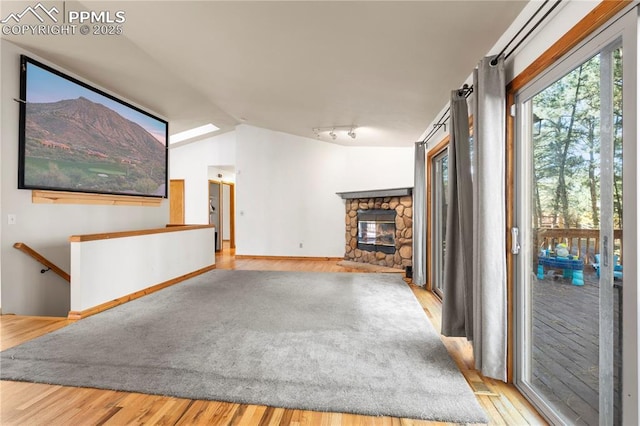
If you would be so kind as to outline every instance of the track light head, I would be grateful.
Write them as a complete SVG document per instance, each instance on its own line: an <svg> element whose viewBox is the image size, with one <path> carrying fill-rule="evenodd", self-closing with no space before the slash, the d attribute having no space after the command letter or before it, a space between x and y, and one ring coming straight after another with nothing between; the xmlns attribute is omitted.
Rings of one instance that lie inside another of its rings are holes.
<svg viewBox="0 0 640 426"><path fill-rule="evenodd" d="M358 126L354 124L348 125L336 125L325 127L318 127L312 128L313 133L315 137L319 139L325 135L328 135L333 141L337 140L339 133L342 139L344 134L345 134L354 139L356 138L356 130ZM338 133L335 132L338 131Z"/></svg>

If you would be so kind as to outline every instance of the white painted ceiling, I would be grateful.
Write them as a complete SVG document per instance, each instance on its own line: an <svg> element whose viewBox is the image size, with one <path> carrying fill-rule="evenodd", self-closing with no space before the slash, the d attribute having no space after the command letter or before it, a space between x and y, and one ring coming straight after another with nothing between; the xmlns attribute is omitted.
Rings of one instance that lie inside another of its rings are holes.
<svg viewBox="0 0 640 426"><path fill-rule="evenodd" d="M22 36L2 37L83 78L168 119L171 134L210 122L227 131L242 123L312 138L314 128L358 124L357 139L340 136L334 143L375 146L411 146L448 101L450 90L459 87L524 7L525 1L226 1L84 1L64 3L65 10L125 11L124 34L119 36ZM2 0L0 12L2 18L37 2L15 2Z"/></svg>

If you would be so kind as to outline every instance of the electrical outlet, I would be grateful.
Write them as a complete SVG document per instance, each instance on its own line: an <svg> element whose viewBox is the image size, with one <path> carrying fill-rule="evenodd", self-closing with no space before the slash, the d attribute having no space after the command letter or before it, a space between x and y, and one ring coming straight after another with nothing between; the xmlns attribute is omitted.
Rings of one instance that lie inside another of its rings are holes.
<svg viewBox="0 0 640 426"><path fill-rule="evenodd" d="M14 214L8 214L8 225L15 225L17 220L16 215Z"/></svg>
<svg viewBox="0 0 640 426"><path fill-rule="evenodd" d="M299 248L303 248L303 243L301 243L303 242L299 243Z"/></svg>

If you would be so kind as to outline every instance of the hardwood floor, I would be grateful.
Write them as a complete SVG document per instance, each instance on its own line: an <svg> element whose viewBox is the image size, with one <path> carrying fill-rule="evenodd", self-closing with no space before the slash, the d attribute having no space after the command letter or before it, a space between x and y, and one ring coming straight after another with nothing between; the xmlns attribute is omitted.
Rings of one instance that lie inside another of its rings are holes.
<svg viewBox="0 0 640 426"><path fill-rule="evenodd" d="M183 425L201 424L216 425L439 425L447 423L430 422L386 417L372 417L341 413L327 413L211 401L193 400L125 392L6 381L0 383L0 425L119 425L142 424ZM464 339L442 337L443 342L475 392L480 403L486 411L492 425L536 425L547 424L513 386L481 377L473 367L471 346ZM217 269L270 270L287 270L321 272L363 272L358 269L338 266L336 261L301 260L236 259L228 248L216 256ZM0 317L0 350L8 348L67 325L73 321L62 318L30 317L7 315ZM410 284L411 288L436 329L440 328L441 305L432 293Z"/></svg>

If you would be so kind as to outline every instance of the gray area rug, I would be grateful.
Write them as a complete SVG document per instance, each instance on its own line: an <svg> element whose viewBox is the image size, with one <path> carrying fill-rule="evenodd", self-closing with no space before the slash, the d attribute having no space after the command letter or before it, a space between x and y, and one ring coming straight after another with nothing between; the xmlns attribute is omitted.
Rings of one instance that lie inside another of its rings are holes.
<svg viewBox="0 0 640 426"><path fill-rule="evenodd" d="M0 379L130 391L197 399L204 399L312 410L401 417L464 423L486 422L487 418L411 291L397 274L317 273L214 270L174 286L115 308L0 353Z"/></svg>

